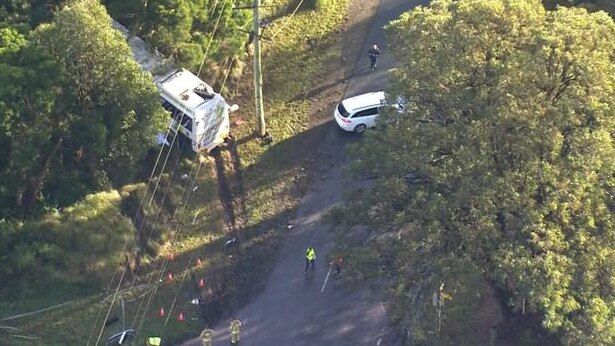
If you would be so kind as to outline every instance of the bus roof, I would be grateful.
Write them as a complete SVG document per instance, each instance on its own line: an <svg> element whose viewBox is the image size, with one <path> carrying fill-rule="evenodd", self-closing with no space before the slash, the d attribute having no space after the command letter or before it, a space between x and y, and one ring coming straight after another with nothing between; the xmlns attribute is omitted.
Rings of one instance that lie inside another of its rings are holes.
<svg viewBox="0 0 615 346"><path fill-rule="evenodd" d="M182 108L184 112L188 111L195 112L198 108L206 106L206 103L214 98L215 94L212 87L201 80L189 71L184 69L180 69L169 74L160 79L156 84L163 97L169 98Z"/></svg>

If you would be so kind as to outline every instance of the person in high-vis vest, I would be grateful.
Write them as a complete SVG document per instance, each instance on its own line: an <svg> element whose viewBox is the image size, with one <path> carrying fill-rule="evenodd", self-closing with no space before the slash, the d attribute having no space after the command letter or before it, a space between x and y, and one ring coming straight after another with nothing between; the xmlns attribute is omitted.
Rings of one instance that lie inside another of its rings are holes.
<svg viewBox="0 0 615 346"><path fill-rule="evenodd" d="M149 346L160 346L162 341L163 340L159 337L148 337L146 345Z"/></svg>
<svg viewBox="0 0 615 346"><path fill-rule="evenodd" d="M316 256L314 248L310 246L310 247L307 248L306 253L306 260L305 273L307 273L309 267L311 266L311 269L314 270Z"/></svg>
<svg viewBox="0 0 615 346"><path fill-rule="evenodd" d="M238 319L234 317L230 323L230 329L229 327L230 335L231 335L230 342L231 344L235 344L239 343L240 339L240 335L241 321Z"/></svg>
<svg viewBox="0 0 615 346"><path fill-rule="evenodd" d="M208 328L203 330L200 336L202 340L203 346L212 346L213 341L213 337L214 331L211 329Z"/></svg>

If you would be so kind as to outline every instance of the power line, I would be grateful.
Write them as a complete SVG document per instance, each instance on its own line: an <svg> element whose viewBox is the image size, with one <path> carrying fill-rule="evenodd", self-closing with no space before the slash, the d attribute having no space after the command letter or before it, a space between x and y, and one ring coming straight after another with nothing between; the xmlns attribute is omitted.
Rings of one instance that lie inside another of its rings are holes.
<svg viewBox="0 0 615 346"><path fill-rule="evenodd" d="M226 83L228 77L232 69L233 61L233 59L230 59L227 69L227 71L224 78L222 83L220 87L220 91L218 92L222 93L223 90Z"/></svg>
<svg viewBox="0 0 615 346"><path fill-rule="evenodd" d="M139 213L143 207L143 203L146 198L152 178L154 175L165 147L165 145L162 145L153 168L142 198L141 198L140 202L139 207L136 211L135 216L135 220L137 220ZM121 275L116 294L120 287L122 283L125 273L125 268L124 271ZM127 239L124 244L123 248L121 252L125 252L129 242L129 239ZM93 336L93 332L98 322L98 317L96 318L92 331L90 335ZM109 288L111 287L112 283L115 278L116 274L114 274L109 283ZM104 328L105 318L102 322L101 333ZM171 126L167 131L167 138L171 130ZM162 175L165 169L164 165L160 173ZM99 316L103 309L101 306L98 316ZM89 337L87 344L89 345L90 339ZM113 299L115 301L115 293ZM144 224L142 220L141 225ZM171 149L169 147L169 152ZM98 339L96 345L99 341Z"/></svg>
<svg viewBox="0 0 615 346"><path fill-rule="evenodd" d="M216 22L201 63L197 75L200 75L203 66L212 43L219 24L228 0L224 0L224 3ZM163 167L157 180L154 190L148 203L149 206L153 201L155 195L160 183L162 176L170 155L172 149L178 134L179 128L179 124L174 134L174 135L171 147L168 152L163 164ZM155 173L158 164L162 155L162 151L164 150L164 145L160 151L157 157L155 166L148 180L148 184L142 199L141 200L139 208L137 211L137 213L142 209L144 201L147 195L151 181ZM113 297L112 302L108 311L107 316L105 320L107 319L122 283L124 277L126 272L126 268L120 277L120 281L117 287ZM162 206L160 206L156 217L156 221L158 219L162 210ZM232 59L229 65L229 70L226 75L223 84L225 83L229 73L232 62ZM139 232L145 222L145 218L143 215L142 221L139 227ZM100 341L100 337L104 328L104 320L103 325L96 344ZM149 308L149 304L151 301L151 297L143 316L145 316ZM168 138L171 129L171 125L167 131L166 137ZM180 121L180 125L186 112L182 112L182 115ZM217 0L214 6L214 13L218 4ZM148 236L147 243L153 232L153 229ZM128 239L124 247L124 252L126 248L128 243ZM161 269L166 265L164 260ZM212 20L209 20L207 27L208 27ZM168 190L164 198L165 200L168 193ZM151 295L153 296L155 293L155 289ZM199 171L201 166L202 162L199 165ZM181 231L176 234L179 235ZM156 282L156 288L158 283ZM112 279L110 282L114 281ZM99 313L100 316L100 310ZM88 342L89 345L89 339Z"/></svg>
<svg viewBox="0 0 615 346"><path fill-rule="evenodd" d="M151 302L157 291L159 285L163 276L163 270L168 262L165 258L159 267L160 273L155 283L155 287L152 291L138 327L134 330L139 331L151 306ZM182 205L187 206L191 195L194 190L194 186L203 162L200 160L195 176L192 180L192 188L188 190L188 195L185 202L183 202L183 193L181 199ZM177 225L172 233L175 233L171 244L175 243L181 233L182 229ZM219 24L221 15L220 15L216 21L213 34L206 51L207 53ZM230 72L233 61L231 57L229 64L221 89L221 91ZM205 60L205 55L199 68L199 75ZM134 326L137 320L139 319L138 312L135 316L135 320L133 324ZM228 27L226 26L222 34L223 38L226 36L226 30ZM172 218L173 219L179 208L176 208ZM222 15L225 5L226 7L226 0L221 12ZM237 0L233 0L233 6L235 6ZM152 278L157 276L150 276L150 283ZM197 156L195 160L199 157ZM138 311L140 311L140 307Z"/></svg>
<svg viewBox="0 0 615 346"><path fill-rule="evenodd" d="M214 39L215 33L219 24L221 18L224 12L224 8L226 7L227 1L228 0L224 0L224 2L222 8L218 17L209 41L207 46L202 60L197 73L197 76L200 76L201 71L212 43Z"/></svg>
<svg viewBox="0 0 615 346"><path fill-rule="evenodd" d="M179 132L179 129L184 116L187 109L186 106L183 112L176 129L174 133L173 139L166 158L161 169L158 181L154 190L150 201L148 205L150 205L154 197L156 192L159 185L159 182L163 174L167 164L170 153L171 152ZM122 275L114 293L112 301L109 308L109 314L111 310L116 298L126 273L126 268L124 268ZM141 212L142 220L138 228L137 233L140 233L140 231L145 222L145 214ZM146 198L149 187L149 182L140 203L140 208L143 206L143 202ZM102 322L101 330L99 335L99 339L104 329L105 322L108 317L108 313L107 316ZM127 239L124 245L122 252L125 252L130 239ZM163 143L161 150L161 153L165 146ZM141 209L138 209L136 214L137 216ZM97 345L100 340L98 339L95 345ZM155 172L156 165L153 170ZM168 127L171 128L172 126Z"/></svg>
<svg viewBox="0 0 615 346"><path fill-rule="evenodd" d="M135 327L136 334L138 334L149 310L153 299L158 289L159 285L162 280L163 275L163 271L167 264L169 260L164 259L160 266L160 272L152 290L144 311L137 327ZM186 200L183 204L183 206L187 206L191 195L194 190L195 184L203 164L203 160L199 160L199 164L189 189L184 191L188 191L188 195L186 196ZM171 241L171 245L175 243L182 231L182 228L177 225L172 233L174 233L173 238ZM135 317L134 325L136 326L136 321L139 320L138 313ZM157 277L154 274L153 278Z"/></svg>
<svg viewBox="0 0 615 346"><path fill-rule="evenodd" d="M151 183L159 163L163 152L165 147L164 143L161 147L149 177L147 180L147 184L146 186L138 208L135 212L135 220L137 220L137 217L142 207L146 197ZM94 328L98 322L98 318L99 318L102 311L102 307L101 307L95 321L87 343L89 345L91 337L93 336ZM109 281L109 285L107 289L108 290L110 289L116 276L117 271L115 271L112 278ZM121 253L125 252L128 246L129 240L128 238L124 243ZM170 125L167 130L165 138L168 138L170 132L172 127ZM164 165L160 173L161 176L164 171ZM120 280L121 285L124 274L122 274ZM139 227L140 228L144 221L142 221ZM104 325L106 318L103 322L103 329ZM171 149L169 147L169 152Z"/></svg>
<svg viewBox="0 0 615 346"><path fill-rule="evenodd" d="M113 298L110 305L106 315L103 321L107 321L109 317L111 310L116 298L117 292L118 291L121 284L126 271L124 271L121 276L118 285L117 284L116 294L114 294ZM98 345L99 342L104 330L104 322L102 327L98 336L95 344Z"/></svg>
<svg viewBox="0 0 615 346"><path fill-rule="evenodd" d="M165 160L148 205L151 205L152 202L159 185L163 173L170 154L178 134L181 123L185 114L186 108L182 113L170 147ZM200 66L197 75L200 75L201 70L205 61L219 24L222 15L227 2L227 0L224 0L224 2L217 19L213 30ZM140 202L139 208L136 215L142 210L144 200L145 200L150 185L165 146L163 145L157 157L155 165L151 172L145 192ZM113 300L115 300L117 293L118 292L124 277L126 269L124 269L124 272L121 277L119 285L115 292ZM138 234L145 221L145 217L142 215L142 220L138 229ZM167 139L173 126L169 126L166 136ZM215 4L212 13L216 10L219 0L217 0ZM122 251L123 253L125 251L129 240L127 240ZM207 29L211 23L211 17L206 27ZM156 219L163 208L160 207ZM104 329L104 322L103 320L101 331ZM149 235L146 241L147 243L149 240ZM111 286L112 278L109 287ZM97 323L98 317L95 323ZM89 345L89 338L88 343Z"/></svg>
<svg viewBox="0 0 615 346"><path fill-rule="evenodd" d="M274 39L276 35L284 29L290 24L291 20L302 5L304 1L305 0L301 0L294 10L288 18L287 22L285 23L272 34L271 35L271 39Z"/></svg>
<svg viewBox="0 0 615 346"><path fill-rule="evenodd" d="M186 195L187 190L188 192L188 188L184 188L184 189L180 198L180 205L176 208L171 216L170 223L172 224L179 209L183 204L184 206L184 198ZM142 306L142 301L138 309L136 314L135 315L135 320L133 321L133 325L135 324L140 311ZM148 282L148 287L152 282L152 278L156 277L154 275L150 275L150 278ZM192 183L191 183L186 186L189 187L194 184ZM164 262L160 267L161 269L164 265ZM155 272L154 273L158 271L158 269L157 269L153 271Z"/></svg>

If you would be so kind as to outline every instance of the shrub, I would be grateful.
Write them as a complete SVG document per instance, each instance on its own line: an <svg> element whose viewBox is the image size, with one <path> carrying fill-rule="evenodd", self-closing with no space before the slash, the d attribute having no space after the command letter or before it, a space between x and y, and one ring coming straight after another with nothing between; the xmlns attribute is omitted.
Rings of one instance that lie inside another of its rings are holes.
<svg viewBox="0 0 615 346"><path fill-rule="evenodd" d="M309 0L309 3L311 9L318 10L325 8L329 5L329 1L327 0Z"/></svg>

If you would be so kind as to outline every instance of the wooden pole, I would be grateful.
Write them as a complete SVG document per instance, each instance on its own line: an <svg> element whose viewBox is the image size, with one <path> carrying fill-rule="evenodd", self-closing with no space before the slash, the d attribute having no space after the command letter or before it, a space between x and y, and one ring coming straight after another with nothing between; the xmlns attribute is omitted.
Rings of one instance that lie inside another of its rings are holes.
<svg viewBox="0 0 615 346"><path fill-rule="evenodd" d="M260 45L260 37L261 31L259 14L260 0L254 0L254 12L253 16L254 20L253 26L254 40L254 75L255 97L255 101L257 120L257 132L260 137L266 137L266 128L262 92L261 54Z"/></svg>

